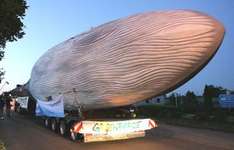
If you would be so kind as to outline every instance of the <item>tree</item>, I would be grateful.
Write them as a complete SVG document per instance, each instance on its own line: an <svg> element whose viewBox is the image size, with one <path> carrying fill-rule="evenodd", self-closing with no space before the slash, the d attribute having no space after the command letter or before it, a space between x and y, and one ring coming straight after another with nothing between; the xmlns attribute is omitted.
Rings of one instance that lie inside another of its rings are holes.
<svg viewBox="0 0 234 150"><path fill-rule="evenodd" d="M184 98L183 102L182 107L184 111L192 113L196 111L198 106L198 102L196 98L196 95L193 93L195 92L189 91L188 90Z"/></svg>
<svg viewBox="0 0 234 150"><path fill-rule="evenodd" d="M2 68L0 68L0 84L1 82L4 78L3 77L5 73L4 69Z"/></svg>
<svg viewBox="0 0 234 150"><path fill-rule="evenodd" d="M213 106L213 98L217 97L221 94L222 94L226 93L226 89L225 89L221 87L216 87L212 85L205 85L204 91L203 93L204 101L204 105L205 109L209 112L212 110Z"/></svg>
<svg viewBox="0 0 234 150"><path fill-rule="evenodd" d="M7 42L11 42L16 41L21 38L22 38L25 33L24 33L23 29L24 25L23 26L22 19L23 19L25 15L25 11L28 7L25 0L0 0L0 60L4 57L4 53L3 49L5 48ZM0 71L0 75L2 75L2 71ZM3 76L0 76L0 80L2 77ZM1 79L0 81L1 83Z"/></svg>
<svg viewBox="0 0 234 150"><path fill-rule="evenodd" d="M170 105L175 106L176 104L175 100L176 102L176 98L175 93L173 93L168 96L168 100L167 104Z"/></svg>

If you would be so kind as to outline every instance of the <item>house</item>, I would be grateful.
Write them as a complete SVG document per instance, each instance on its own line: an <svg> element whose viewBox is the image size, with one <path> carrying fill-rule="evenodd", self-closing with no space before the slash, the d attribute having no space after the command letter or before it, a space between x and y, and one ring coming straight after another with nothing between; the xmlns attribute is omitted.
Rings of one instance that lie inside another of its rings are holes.
<svg viewBox="0 0 234 150"><path fill-rule="evenodd" d="M147 99L147 100L136 103L135 106L151 105L161 105L165 104L168 100L166 96L167 95L162 95L160 96L154 97L150 99Z"/></svg>
<svg viewBox="0 0 234 150"><path fill-rule="evenodd" d="M220 94L219 97L218 101L220 106L220 107L225 108L234 108L234 94Z"/></svg>

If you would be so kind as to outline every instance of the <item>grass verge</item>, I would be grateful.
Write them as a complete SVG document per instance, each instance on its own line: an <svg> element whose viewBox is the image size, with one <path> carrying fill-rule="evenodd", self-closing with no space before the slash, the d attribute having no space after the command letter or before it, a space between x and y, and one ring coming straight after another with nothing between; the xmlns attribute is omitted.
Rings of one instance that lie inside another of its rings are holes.
<svg viewBox="0 0 234 150"><path fill-rule="evenodd" d="M182 126L195 128L208 129L212 130L221 131L232 133L234 133L234 111L230 111L223 109L213 109L210 113L204 112L206 111L201 111L190 113L184 111L180 109L178 109L174 107L165 106L147 105L149 106L144 106L138 107L138 114L141 115L152 118L154 118L160 122L162 122L168 124Z"/></svg>
<svg viewBox="0 0 234 150"><path fill-rule="evenodd" d="M225 123L219 122L203 121L192 120L182 119L161 119L158 121L162 121L164 123L172 125L176 125L180 126L196 128L204 129L208 129L217 131L221 131L230 133L234 133L234 125L232 124Z"/></svg>

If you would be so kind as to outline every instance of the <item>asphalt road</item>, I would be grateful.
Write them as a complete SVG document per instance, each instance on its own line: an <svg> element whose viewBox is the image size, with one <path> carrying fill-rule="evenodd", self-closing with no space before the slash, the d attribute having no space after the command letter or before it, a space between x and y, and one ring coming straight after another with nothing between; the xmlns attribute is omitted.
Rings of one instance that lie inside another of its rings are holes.
<svg viewBox="0 0 234 150"><path fill-rule="evenodd" d="M12 118L3 120L0 120L0 139L4 141L7 147L7 150L73 150L115 150L179 150L234 150L234 134L212 131L208 130L188 128L168 125L163 124L159 124L159 127L148 132L145 138L140 138L127 140L107 142L91 143L85 143L73 142L68 139L61 136L45 128L37 121L26 118L22 116L17 115Z"/></svg>

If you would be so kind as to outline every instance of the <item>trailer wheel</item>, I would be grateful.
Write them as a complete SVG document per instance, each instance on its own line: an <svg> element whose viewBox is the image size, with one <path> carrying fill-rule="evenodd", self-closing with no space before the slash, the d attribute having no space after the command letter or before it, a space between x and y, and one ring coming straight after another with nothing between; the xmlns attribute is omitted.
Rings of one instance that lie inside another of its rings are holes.
<svg viewBox="0 0 234 150"><path fill-rule="evenodd" d="M70 137L72 141L76 141L77 140L77 136L78 134L76 132L72 131L70 133Z"/></svg>
<svg viewBox="0 0 234 150"><path fill-rule="evenodd" d="M51 119L47 118L44 120L44 124L46 128L49 128L50 124L50 120Z"/></svg>
<svg viewBox="0 0 234 150"><path fill-rule="evenodd" d="M59 133L64 136L66 132L66 126L64 121L60 121L59 128Z"/></svg>
<svg viewBox="0 0 234 150"><path fill-rule="evenodd" d="M84 142L84 135L79 133L78 135L77 135L80 142Z"/></svg>
<svg viewBox="0 0 234 150"><path fill-rule="evenodd" d="M52 119L51 122L51 127L52 131L56 132L57 128L57 124L56 119Z"/></svg>
<svg viewBox="0 0 234 150"><path fill-rule="evenodd" d="M135 113L131 113L130 116L130 118L136 118L137 116L137 114Z"/></svg>

